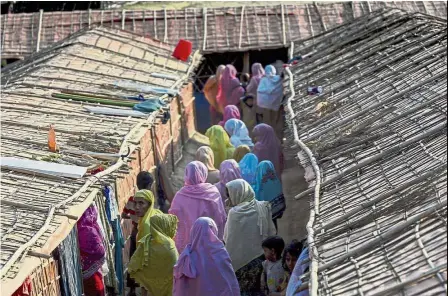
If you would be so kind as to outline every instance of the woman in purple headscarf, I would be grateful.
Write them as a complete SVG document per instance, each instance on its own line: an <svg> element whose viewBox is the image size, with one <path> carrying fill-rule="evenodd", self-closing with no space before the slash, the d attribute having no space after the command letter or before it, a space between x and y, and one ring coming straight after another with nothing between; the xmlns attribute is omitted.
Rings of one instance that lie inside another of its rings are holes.
<svg viewBox="0 0 448 296"><path fill-rule="evenodd" d="M191 230L190 239L190 243L187 245L174 268L174 279L173 296L211 295L222 296L240 296L240 288L234 271L231 262L230 257L224 246L223 242L218 238L218 229L215 222L211 219L206 217L200 217L194 224Z"/></svg>
<svg viewBox="0 0 448 296"><path fill-rule="evenodd" d="M178 229L175 239L176 247L181 254L190 239L190 230L196 220L200 217L210 217L216 222L218 229L218 237L222 240L226 219L226 213L221 200L221 196L217 188L213 185L205 182L207 178L208 171L205 165L198 161L193 161L187 165L184 178L185 184L176 194L171 205L169 213L177 216L179 220Z"/></svg>
<svg viewBox="0 0 448 296"><path fill-rule="evenodd" d="M259 124L254 128L253 133L256 143L254 147L253 153L258 157L259 162L267 160L272 162L275 168L277 174L280 178L283 168L283 158L282 147L280 142L275 133L274 129L270 126L266 124Z"/></svg>
<svg viewBox="0 0 448 296"><path fill-rule="evenodd" d="M96 208L92 205L86 210L77 223L78 236L81 259L83 281L84 291L86 296L105 296L105 290L103 281L103 277L100 270L106 259L106 253L102 233L97 221L98 215Z"/></svg>
<svg viewBox="0 0 448 296"><path fill-rule="evenodd" d="M237 75L237 71L233 65L227 65L222 75L220 82L220 87L217 96L217 101L223 111L227 105L235 105L235 106L239 105L240 99L244 94L244 89L241 85L239 79L235 76Z"/></svg>
<svg viewBox="0 0 448 296"><path fill-rule="evenodd" d="M219 122L219 125L223 127L224 127L228 120L233 119L237 119L239 120L241 116L240 117L240 112L238 108L234 105L229 105L225 107L224 112L223 120Z"/></svg>
<svg viewBox="0 0 448 296"><path fill-rule="evenodd" d="M257 92L258 86L261 80L265 73L263 66L259 63L254 63L252 66L252 76L250 81L246 89L246 93L241 104L242 114L242 120L246 125L249 131L249 135L251 135L253 129L257 123L256 111L257 109L256 105L257 97Z"/></svg>
<svg viewBox="0 0 448 296"><path fill-rule="evenodd" d="M236 161L232 159L233 160L227 160L223 162L222 163L220 167L220 182L215 184L216 187L219 191L221 195L222 200L224 207L226 202L228 198L226 187L226 184L231 181L242 178L240 169L239 165Z"/></svg>

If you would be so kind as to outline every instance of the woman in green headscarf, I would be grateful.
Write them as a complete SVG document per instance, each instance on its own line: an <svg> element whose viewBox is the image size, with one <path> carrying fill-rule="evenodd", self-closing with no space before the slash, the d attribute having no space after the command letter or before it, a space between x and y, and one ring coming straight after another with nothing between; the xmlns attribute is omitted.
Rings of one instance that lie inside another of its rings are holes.
<svg viewBox="0 0 448 296"><path fill-rule="evenodd" d="M131 277L145 289L143 296L148 291L151 295L170 296L172 292L172 279L173 267L177 260L178 254L173 239L176 233L178 220L176 216L164 214L161 211L154 208L155 199L153 193L149 190L140 190L135 194L134 199L135 214L139 217L137 240L137 249L133 255L128 265L128 271Z"/></svg>
<svg viewBox="0 0 448 296"><path fill-rule="evenodd" d="M230 142L230 139L227 133L222 126L218 125L214 125L207 130L206 135L209 138L210 146L213 151L215 159L215 167L220 167L221 163L225 160L232 159L235 148Z"/></svg>

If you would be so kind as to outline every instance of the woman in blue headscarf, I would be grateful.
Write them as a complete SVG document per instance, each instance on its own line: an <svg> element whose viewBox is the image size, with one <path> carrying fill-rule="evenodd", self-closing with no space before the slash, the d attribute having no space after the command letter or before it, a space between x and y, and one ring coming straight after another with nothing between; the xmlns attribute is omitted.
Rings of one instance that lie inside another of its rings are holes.
<svg viewBox="0 0 448 296"><path fill-rule="evenodd" d="M276 173L273 163L270 161L263 161L258 164L256 173L256 177L254 187L255 194L258 201L267 201L271 203L272 214L272 218L277 228L277 219L281 218L286 208L286 205L281 183Z"/></svg>
<svg viewBox="0 0 448 296"><path fill-rule="evenodd" d="M247 182L253 187L255 183L256 178L256 174L258 163L258 158L255 154L251 153L247 153L239 163L240 168L241 172L242 178Z"/></svg>
<svg viewBox="0 0 448 296"><path fill-rule="evenodd" d="M279 140L282 141L283 135L284 124L282 103L283 99L283 72L281 75L277 75L277 71L274 66L268 65L265 69L265 74L259 84L257 91L257 124L264 123L269 125L274 129Z"/></svg>

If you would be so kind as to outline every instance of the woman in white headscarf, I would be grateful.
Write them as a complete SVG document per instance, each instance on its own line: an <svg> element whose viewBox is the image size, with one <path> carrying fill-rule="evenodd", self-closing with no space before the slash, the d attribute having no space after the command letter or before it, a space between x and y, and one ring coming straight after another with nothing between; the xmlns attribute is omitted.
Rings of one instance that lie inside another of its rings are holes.
<svg viewBox="0 0 448 296"><path fill-rule="evenodd" d="M265 75L261 80L257 90L257 123L264 123L269 125L274 129L279 140L282 141L283 137L284 122L282 100L283 102L283 74L278 76L274 66L268 65L265 69Z"/></svg>
<svg viewBox="0 0 448 296"><path fill-rule="evenodd" d="M231 143L234 147L238 147L244 145L248 146L251 150L254 146L252 140L249 136L249 132L244 122L240 120L236 119L231 119L226 122L224 127L225 127L226 132L229 134Z"/></svg>
<svg viewBox="0 0 448 296"><path fill-rule="evenodd" d="M270 236L275 235L276 231L272 219L272 214L269 202L260 202L255 199L255 194L250 184L241 179L238 179L227 183L227 187L229 198L228 204L231 208L228 215L228 219L224 232L224 241L226 244L226 248L232 260L232 264L239 282L242 296L251 295L251 296L262 295L260 281L263 270L262 262L264 261L264 254L262 246L262 241Z"/></svg>

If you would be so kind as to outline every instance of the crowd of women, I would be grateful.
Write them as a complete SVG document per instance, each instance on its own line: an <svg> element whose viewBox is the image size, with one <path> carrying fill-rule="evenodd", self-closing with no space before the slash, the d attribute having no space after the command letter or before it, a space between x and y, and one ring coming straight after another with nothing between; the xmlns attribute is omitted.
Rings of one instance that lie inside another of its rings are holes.
<svg viewBox="0 0 448 296"><path fill-rule="evenodd" d="M211 145L198 148L196 155L196 160L188 164L185 170L184 185L176 194L167 214L155 209L155 198L150 189L140 186L132 201L137 226L136 247L128 265L128 273L141 287L145 295L158 296L239 296L308 295L307 289L303 287L299 277L307 270L307 246L294 240L286 248L283 239L277 236L277 219L281 218L286 208L281 179L283 157L281 143L283 126L281 105L283 99L282 76L277 75L274 67L268 65L264 71L260 64L253 64L251 77L240 82L232 65L219 66L216 75L210 78L203 90L211 106L214 124L205 132Z"/></svg>

